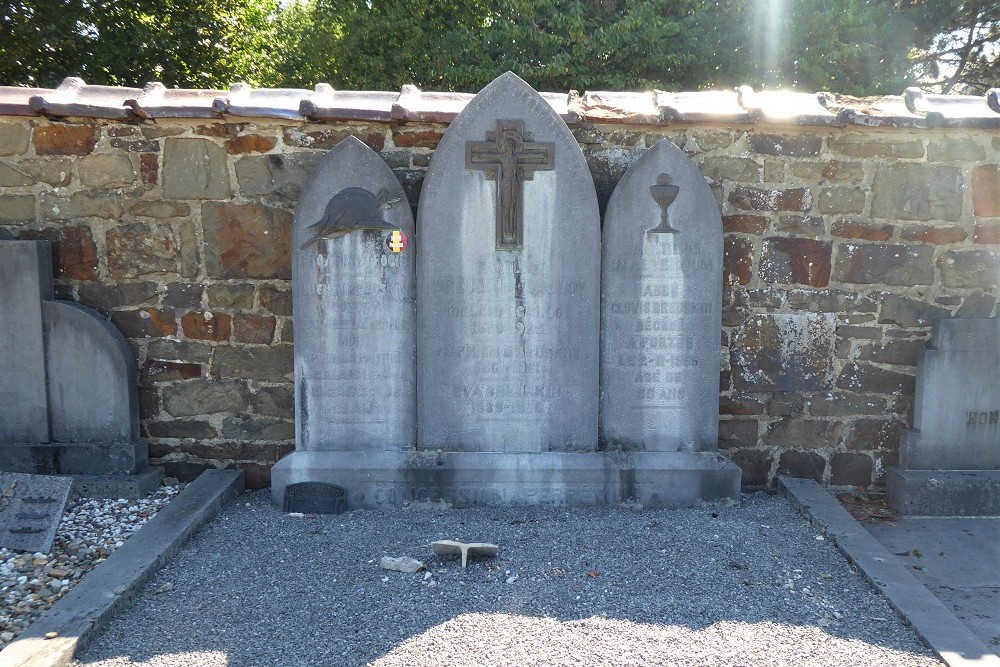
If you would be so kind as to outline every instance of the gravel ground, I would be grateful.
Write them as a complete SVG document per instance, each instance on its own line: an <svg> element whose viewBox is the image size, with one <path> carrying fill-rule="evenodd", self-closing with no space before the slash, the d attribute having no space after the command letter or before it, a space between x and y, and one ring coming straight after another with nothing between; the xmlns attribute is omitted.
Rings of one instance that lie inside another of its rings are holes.
<svg viewBox="0 0 1000 667"><path fill-rule="evenodd" d="M267 491L243 496L203 530L83 652L75 665L236 667L245 665L508 666L541 665L718 665L927 666L940 664L875 591L780 497L754 494L734 505L674 511L599 510L532 508L450 510L411 508L396 512L357 511L338 516L296 517L271 508ZM497 559L474 561L463 571L457 558L433 556L428 545L434 539L495 542L501 547ZM425 562L428 570L409 574L379 569L382 555L415 557Z"/></svg>
<svg viewBox="0 0 1000 667"><path fill-rule="evenodd" d="M179 492L180 486L163 486L146 498L138 500L77 498L69 500L56 532L51 551L47 553L23 553L0 548L0 650L10 642L43 612L62 597L90 571L105 559Z"/></svg>

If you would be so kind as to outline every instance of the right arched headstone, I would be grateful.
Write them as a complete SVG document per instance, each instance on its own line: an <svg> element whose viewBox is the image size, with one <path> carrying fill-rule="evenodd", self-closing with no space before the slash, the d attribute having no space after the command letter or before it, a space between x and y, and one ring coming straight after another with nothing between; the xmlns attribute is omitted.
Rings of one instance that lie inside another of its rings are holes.
<svg viewBox="0 0 1000 667"><path fill-rule="evenodd" d="M717 202L699 169L676 145L663 139L632 164L615 189L608 204L603 234L600 422L604 448L656 452L703 452L716 450L718 429L720 333L721 327L723 239L721 217Z"/></svg>

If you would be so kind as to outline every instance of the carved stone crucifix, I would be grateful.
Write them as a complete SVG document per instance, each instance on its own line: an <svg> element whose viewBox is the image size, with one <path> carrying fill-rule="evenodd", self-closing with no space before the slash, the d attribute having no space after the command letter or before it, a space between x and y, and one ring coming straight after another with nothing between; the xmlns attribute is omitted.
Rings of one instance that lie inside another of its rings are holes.
<svg viewBox="0 0 1000 667"><path fill-rule="evenodd" d="M496 213L497 247L501 249L512 249L521 247L523 243L523 181L532 180L534 171L554 170L554 142L534 142L530 134L525 134L523 120L497 120L496 132L486 132L486 141L466 141L466 169L487 171L487 179L497 181Z"/></svg>

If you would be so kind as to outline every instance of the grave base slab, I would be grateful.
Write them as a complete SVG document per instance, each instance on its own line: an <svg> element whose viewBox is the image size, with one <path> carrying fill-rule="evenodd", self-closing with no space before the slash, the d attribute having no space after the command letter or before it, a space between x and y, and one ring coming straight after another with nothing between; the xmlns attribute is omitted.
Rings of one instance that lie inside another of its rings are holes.
<svg viewBox="0 0 1000 667"><path fill-rule="evenodd" d="M70 492L73 497L96 498L110 498L134 500L144 498L158 488L162 484L165 474L163 467L156 466L147 468L139 473L127 475L72 475L73 484Z"/></svg>
<svg viewBox="0 0 1000 667"><path fill-rule="evenodd" d="M281 508L287 485L304 482L324 482L346 489L348 509L397 507L414 503L442 503L455 507L529 505L576 506L615 506L629 503L646 508L668 508L692 506L700 503L739 498L741 469L717 453L697 452L519 453L413 451L409 452L296 451L283 458L272 469L272 498Z"/></svg>
<svg viewBox="0 0 1000 667"><path fill-rule="evenodd" d="M888 499L891 506L905 516L1000 516L1000 470L919 470L890 468L887 473L886 482Z"/></svg>
<svg viewBox="0 0 1000 667"><path fill-rule="evenodd" d="M33 474L85 475L112 474L129 475L146 468L148 461L148 444L143 439L131 442L40 443L36 444L0 444L0 470Z"/></svg>

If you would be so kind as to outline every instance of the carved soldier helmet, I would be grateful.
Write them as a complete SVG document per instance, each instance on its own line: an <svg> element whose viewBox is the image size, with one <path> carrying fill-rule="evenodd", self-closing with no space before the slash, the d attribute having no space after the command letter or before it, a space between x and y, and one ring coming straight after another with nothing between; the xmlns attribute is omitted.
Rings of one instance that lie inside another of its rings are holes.
<svg viewBox="0 0 1000 667"><path fill-rule="evenodd" d="M398 230L398 227L384 220L382 216L382 208L399 201L400 197L390 199L389 193L383 189L377 196L362 188L349 187L336 194L327 205L322 219L308 227L317 233L306 245L325 238L335 238L359 229L375 229Z"/></svg>

